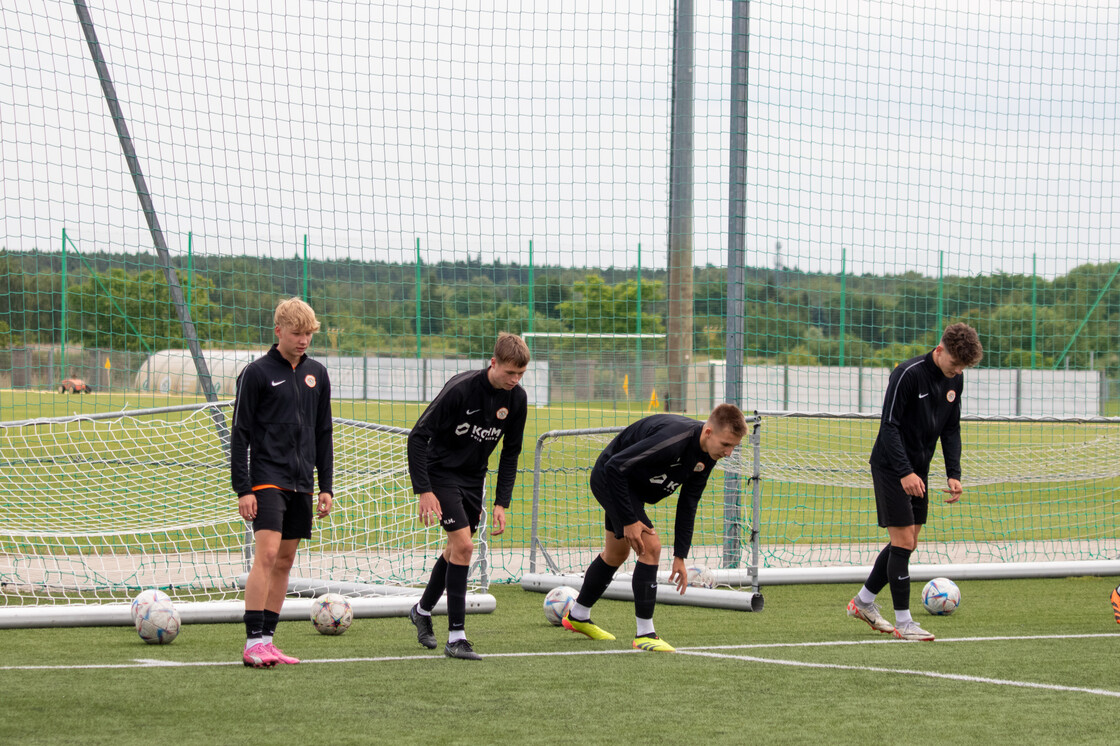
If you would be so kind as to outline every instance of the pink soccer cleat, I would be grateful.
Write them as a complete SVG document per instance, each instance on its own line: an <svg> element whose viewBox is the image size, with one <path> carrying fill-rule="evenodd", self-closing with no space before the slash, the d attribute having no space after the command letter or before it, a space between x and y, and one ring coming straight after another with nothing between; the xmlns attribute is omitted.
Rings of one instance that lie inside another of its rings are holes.
<svg viewBox="0 0 1120 746"><path fill-rule="evenodd" d="M300 663L300 659L287 655L272 643L268 643L264 645L268 651L275 657L278 664L296 664Z"/></svg>
<svg viewBox="0 0 1120 746"><path fill-rule="evenodd" d="M262 668L267 668L275 666L280 660L271 652L270 646L263 643L258 643L243 651L243 663L245 667Z"/></svg>

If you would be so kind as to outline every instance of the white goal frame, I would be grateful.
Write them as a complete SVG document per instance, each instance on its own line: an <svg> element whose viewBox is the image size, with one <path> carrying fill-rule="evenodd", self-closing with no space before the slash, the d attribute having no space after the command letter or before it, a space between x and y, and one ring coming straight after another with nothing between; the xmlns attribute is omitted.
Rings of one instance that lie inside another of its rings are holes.
<svg viewBox="0 0 1120 746"><path fill-rule="evenodd" d="M170 593L185 622L225 622L241 620L244 582L252 561L252 530L239 518L229 483L229 430L225 420L232 401L0 423L0 480L9 485L4 507L21 509L0 511L0 627L73 626L131 624L130 601L142 588L158 587ZM350 597L355 616L404 616L420 594L443 543L442 529L421 526L415 519L405 448L407 429L335 417L335 511L300 548L281 618L307 618L312 597L333 591ZM168 478L153 490L169 513L154 520L140 509L114 508L102 516L100 503L125 504L132 488L130 470L137 475L165 472ZM470 573L467 613L488 613L495 608L494 597L486 593L489 582L485 516ZM128 438L149 428L161 438L146 443ZM175 513L177 505L206 504L197 512ZM389 545L362 544L384 537ZM69 474L75 483L54 485ZM446 607L442 600L435 610L442 614ZM67 510L52 509L51 500Z"/></svg>

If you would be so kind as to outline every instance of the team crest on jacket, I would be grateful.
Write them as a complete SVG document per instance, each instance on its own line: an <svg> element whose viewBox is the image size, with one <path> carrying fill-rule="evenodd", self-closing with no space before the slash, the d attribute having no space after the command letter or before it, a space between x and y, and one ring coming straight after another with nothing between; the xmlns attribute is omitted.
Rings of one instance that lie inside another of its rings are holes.
<svg viewBox="0 0 1120 746"><path fill-rule="evenodd" d="M305 376L305 383L309 388L313 388L317 385L317 381L314 375L309 374Z"/></svg>
<svg viewBox="0 0 1120 746"><path fill-rule="evenodd" d="M496 416L498 420L504 420L508 415L508 408L502 407L496 411Z"/></svg>
<svg viewBox="0 0 1120 746"><path fill-rule="evenodd" d="M705 467L705 464L701 461L702 462L697 462L697 463L694 467L694 472L700 472L704 471Z"/></svg>
<svg viewBox="0 0 1120 746"><path fill-rule="evenodd" d="M951 403L955 401L956 397L956 391L951 389L946 394L947 401Z"/></svg>

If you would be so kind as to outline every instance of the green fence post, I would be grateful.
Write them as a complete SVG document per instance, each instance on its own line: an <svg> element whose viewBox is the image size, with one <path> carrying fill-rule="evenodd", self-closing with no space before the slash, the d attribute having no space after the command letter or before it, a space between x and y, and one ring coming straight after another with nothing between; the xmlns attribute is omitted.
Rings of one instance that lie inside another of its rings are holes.
<svg viewBox="0 0 1120 746"><path fill-rule="evenodd" d="M420 252L420 239L416 238L416 247L415 302L416 355L417 360L422 357L421 333L421 272L422 264Z"/></svg>
<svg viewBox="0 0 1120 746"><path fill-rule="evenodd" d="M844 366L845 362L845 345L846 295L846 249L842 247L841 254L840 287L841 305L840 310L839 337L839 366Z"/></svg>

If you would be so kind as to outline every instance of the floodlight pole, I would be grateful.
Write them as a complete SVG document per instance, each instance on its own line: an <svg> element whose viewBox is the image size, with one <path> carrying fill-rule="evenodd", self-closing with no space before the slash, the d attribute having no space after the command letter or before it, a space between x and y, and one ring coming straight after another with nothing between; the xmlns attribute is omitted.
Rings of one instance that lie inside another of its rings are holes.
<svg viewBox="0 0 1120 746"><path fill-rule="evenodd" d="M217 402L217 397L205 358L202 353L195 326L185 303L183 293L173 266L161 226L113 83L85 0L73 0L117 133L119 141L133 180L158 256L161 261L169 287L171 299L176 309L184 336L192 355L200 384L208 402ZM220 435L225 433L224 416L215 411L216 421Z"/></svg>
<svg viewBox="0 0 1120 746"><path fill-rule="evenodd" d="M729 222L728 231L725 384L724 400L743 409L745 404L743 395L745 294L745 233L747 145L746 141L749 22L749 0L732 0L731 104L730 117ZM739 502L741 488L738 474L724 473L724 537L723 568L739 568L742 552L741 520ZM756 524L752 528L752 543L757 555L758 528Z"/></svg>

